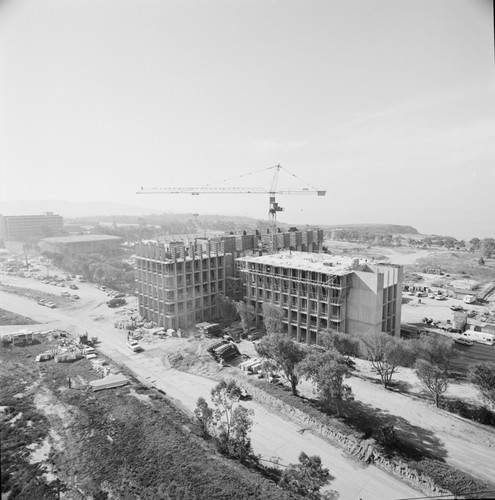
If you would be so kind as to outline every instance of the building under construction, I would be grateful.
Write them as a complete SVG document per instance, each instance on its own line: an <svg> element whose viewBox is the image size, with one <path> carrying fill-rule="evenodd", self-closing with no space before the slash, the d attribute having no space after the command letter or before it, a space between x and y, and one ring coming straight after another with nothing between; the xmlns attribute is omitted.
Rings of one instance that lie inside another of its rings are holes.
<svg viewBox="0 0 495 500"><path fill-rule="evenodd" d="M215 298L217 294L222 294L238 300L243 297L244 293L235 260L248 255L257 256L264 253L265 243L276 243L277 248L294 250L301 252L320 252L323 244L323 230L311 230L270 233L260 233L224 236L213 239L196 239L194 243L174 242L166 244L153 242L139 243L135 246L139 311L142 316L166 328L187 328L204 321L215 320L218 315Z"/></svg>
<svg viewBox="0 0 495 500"><path fill-rule="evenodd" d="M403 270L401 266L389 264L376 264L347 257L334 257L329 255L297 252L281 252L276 254L259 256L248 256L237 259L237 265L243 282L244 300L255 309L257 327L262 325L262 304L268 302L279 306L283 309L285 317L283 321L286 331L297 340L308 343L316 343L318 332L327 328L342 332L384 332L399 336L400 332Z"/></svg>

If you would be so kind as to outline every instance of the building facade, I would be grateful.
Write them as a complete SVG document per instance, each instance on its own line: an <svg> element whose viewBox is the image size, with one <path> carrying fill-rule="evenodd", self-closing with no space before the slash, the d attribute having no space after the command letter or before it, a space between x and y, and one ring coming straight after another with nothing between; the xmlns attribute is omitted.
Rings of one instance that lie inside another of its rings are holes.
<svg viewBox="0 0 495 500"><path fill-rule="evenodd" d="M6 241L16 241L43 236L49 236L58 234L63 231L63 218L59 215L49 212L43 214L35 215L29 215L7 216L0 215L0 237Z"/></svg>
<svg viewBox="0 0 495 500"><path fill-rule="evenodd" d="M285 314L284 324L286 331L294 338L305 343L317 343L318 332L325 329L331 329L341 332L383 332L399 336L403 271L401 266L382 264L376 265L347 257L334 257L324 254L315 254L296 252L282 252L271 255L244 257L237 259L237 264L244 286L244 299L255 309L257 327L262 325L262 306L265 301L281 306Z"/></svg>
<svg viewBox="0 0 495 500"><path fill-rule="evenodd" d="M122 238L116 236L106 235L80 235L78 236L73 236L46 238L42 239L39 244L41 251L61 254L66 256L70 256L79 254L99 252L109 252L114 253L118 251Z"/></svg>
<svg viewBox="0 0 495 500"><path fill-rule="evenodd" d="M217 317L217 310L215 298L217 294L225 294L226 256L221 245L212 244L208 242L204 245L198 244L187 247L180 242L167 245L155 243L139 243L135 245L137 290L140 315L162 327L175 329L186 328L198 323L211 320Z"/></svg>

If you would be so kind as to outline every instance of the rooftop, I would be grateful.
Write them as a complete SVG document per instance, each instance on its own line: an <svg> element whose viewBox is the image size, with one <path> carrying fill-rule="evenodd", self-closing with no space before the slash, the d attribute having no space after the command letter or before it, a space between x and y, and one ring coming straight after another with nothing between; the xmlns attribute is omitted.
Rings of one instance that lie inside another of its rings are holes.
<svg viewBox="0 0 495 500"><path fill-rule="evenodd" d="M259 256L253 256L238 258L236 261L256 263L291 269L298 269L317 272L333 274L347 274L355 270L360 263L359 259L350 257L340 256L334 256L322 253L316 253L283 251L274 254Z"/></svg>
<svg viewBox="0 0 495 500"><path fill-rule="evenodd" d="M61 244L68 243L80 243L85 242L106 241L119 240L123 239L117 236L105 235L98 235L95 234L91 235L79 235L59 237L53 237L45 238L41 241L49 243L57 243Z"/></svg>

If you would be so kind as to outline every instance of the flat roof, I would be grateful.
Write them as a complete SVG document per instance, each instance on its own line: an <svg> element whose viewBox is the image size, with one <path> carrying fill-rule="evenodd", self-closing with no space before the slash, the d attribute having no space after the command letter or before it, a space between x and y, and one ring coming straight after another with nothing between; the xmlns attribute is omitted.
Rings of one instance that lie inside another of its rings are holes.
<svg viewBox="0 0 495 500"><path fill-rule="evenodd" d="M73 235L75 236L53 237L45 238L40 241L51 243L58 243L62 244L67 243L92 242L97 241L104 241L121 240L122 238L117 236L105 235Z"/></svg>
<svg viewBox="0 0 495 500"><path fill-rule="evenodd" d="M237 261L255 263L269 265L291 269L297 269L332 274L348 274L356 269L356 260L359 264L359 259L350 257L340 256L334 256L322 253L298 252L283 251L274 254L255 256L243 257L236 259Z"/></svg>

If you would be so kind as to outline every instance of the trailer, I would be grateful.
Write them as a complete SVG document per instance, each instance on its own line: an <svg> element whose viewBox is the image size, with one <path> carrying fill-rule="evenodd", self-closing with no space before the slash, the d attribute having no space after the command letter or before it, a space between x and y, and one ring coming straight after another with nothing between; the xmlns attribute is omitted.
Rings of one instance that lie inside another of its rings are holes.
<svg viewBox="0 0 495 500"><path fill-rule="evenodd" d="M472 329L469 329L462 333L462 337L475 342L488 345L495 345L495 334L483 332L476 331Z"/></svg>

